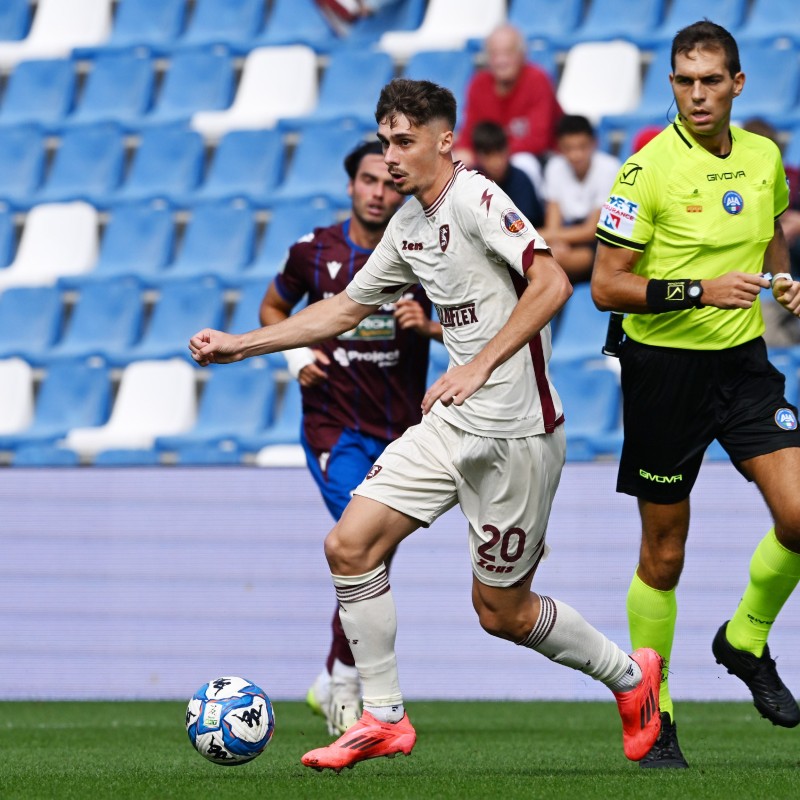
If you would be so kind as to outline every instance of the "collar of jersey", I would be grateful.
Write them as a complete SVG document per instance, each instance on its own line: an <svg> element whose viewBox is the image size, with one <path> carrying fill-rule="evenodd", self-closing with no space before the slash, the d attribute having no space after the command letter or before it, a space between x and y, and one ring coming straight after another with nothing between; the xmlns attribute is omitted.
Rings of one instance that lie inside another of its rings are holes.
<svg viewBox="0 0 800 800"><path fill-rule="evenodd" d="M342 223L342 229L344 237L349 247L354 250L367 254L371 254L374 250L362 247L353 242L349 235L350 225L351 219L349 218Z"/></svg>
<svg viewBox="0 0 800 800"><path fill-rule="evenodd" d="M436 200L423 210L427 218L428 217L432 216L439 208L443 202L447 193L452 186L458 174L466 168L461 161L456 161L454 164L454 168L453 175L441 191Z"/></svg>

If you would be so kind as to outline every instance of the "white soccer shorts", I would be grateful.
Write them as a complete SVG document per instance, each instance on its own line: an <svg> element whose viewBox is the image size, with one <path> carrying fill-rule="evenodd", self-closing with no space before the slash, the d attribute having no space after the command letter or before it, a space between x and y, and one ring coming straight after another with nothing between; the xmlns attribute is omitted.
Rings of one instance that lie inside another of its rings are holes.
<svg viewBox="0 0 800 800"><path fill-rule="evenodd" d="M386 449L354 493L380 502L428 525L458 502L469 523L469 543L473 572L480 582L491 586L506 587L519 583L534 569L544 553L547 523L565 459L565 437L563 425L553 433L510 439L479 436L457 429L431 412Z"/></svg>

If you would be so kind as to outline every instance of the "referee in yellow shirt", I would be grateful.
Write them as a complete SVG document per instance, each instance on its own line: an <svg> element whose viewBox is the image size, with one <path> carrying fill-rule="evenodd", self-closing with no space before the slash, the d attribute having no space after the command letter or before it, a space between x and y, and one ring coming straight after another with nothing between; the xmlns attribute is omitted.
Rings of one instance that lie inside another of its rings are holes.
<svg viewBox="0 0 800 800"><path fill-rule="evenodd" d="M717 438L744 477L756 483L771 512L775 525L756 547L740 605L715 635L712 648L715 660L747 684L759 713L777 725L793 727L800 723L800 708L778 675L767 644L769 629L800 578L800 438L796 408L784 399L784 377L767 360L759 293L770 286L789 313L800 315L800 283L791 281L787 249L778 219L788 206L788 188L778 148L767 139L730 125L733 102L746 86L735 39L723 28L705 19L680 30L673 40L670 79L678 112L675 121L622 166L597 225L598 246L591 289L598 308L626 313L621 358L625 436L616 490L637 497L642 523L640 558L626 599L632 647L653 647L666 659L661 694L662 734L640 765L644 767L688 767L678 743L667 677L677 611L675 591L682 570L690 516L689 496L707 446Z"/></svg>

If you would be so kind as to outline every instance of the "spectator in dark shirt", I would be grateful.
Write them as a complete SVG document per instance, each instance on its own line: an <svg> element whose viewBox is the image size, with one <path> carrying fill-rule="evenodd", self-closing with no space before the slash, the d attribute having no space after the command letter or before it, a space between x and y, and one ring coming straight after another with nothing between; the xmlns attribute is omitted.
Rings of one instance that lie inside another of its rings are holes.
<svg viewBox="0 0 800 800"><path fill-rule="evenodd" d="M519 210L525 215L536 229L544 225L544 208L535 187L528 174L511 163L508 139L502 127L497 123L486 121L477 124L473 131L474 167L479 170L498 185L511 199Z"/></svg>

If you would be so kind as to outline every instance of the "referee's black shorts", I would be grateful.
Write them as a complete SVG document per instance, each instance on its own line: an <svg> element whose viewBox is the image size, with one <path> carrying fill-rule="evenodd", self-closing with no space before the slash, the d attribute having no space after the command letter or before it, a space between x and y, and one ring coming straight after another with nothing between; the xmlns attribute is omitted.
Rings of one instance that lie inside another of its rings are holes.
<svg viewBox="0 0 800 800"><path fill-rule="evenodd" d="M763 339L759 338L742 345L721 351L700 351L649 346L628 339L623 344L620 357L625 437L618 474L617 491L656 503L676 503L688 497L697 477L705 450L717 438L735 465L747 459L800 444L796 408L788 403L784 396L785 379L782 373L770 364Z"/></svg>

